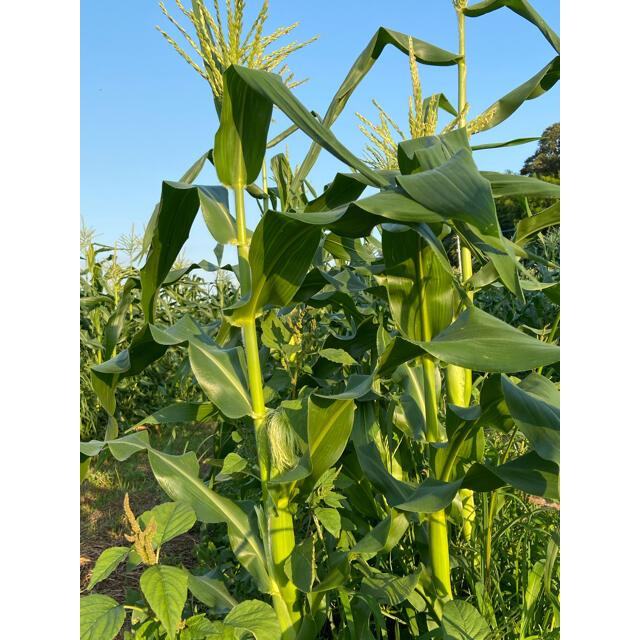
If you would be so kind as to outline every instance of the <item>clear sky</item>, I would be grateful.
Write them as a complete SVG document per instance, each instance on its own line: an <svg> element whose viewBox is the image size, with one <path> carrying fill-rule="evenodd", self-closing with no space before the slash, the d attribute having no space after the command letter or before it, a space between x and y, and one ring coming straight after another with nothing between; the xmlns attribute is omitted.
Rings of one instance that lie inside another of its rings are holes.
<svg viewBox="0 0 640 640"><path fill-rule="evenodd" d="M134 224L140 233L159 198L162 179L177 180L192 163L212 145L218 123L209 86L166 42L154 26L159 25L183 45L183 41L154 0L113 0L109 2L81 1L81 212L87 224L101 233L100 242L111 243ZM299 21L299 26L281 41L303 41L319 34L320 39L287 58L297 79L310 79L294 91L303 104L323 115L333 96L351 66L380 25L403 32L450 51L457 51L457 25L451 0L406 0L394 2L375 0L326 0L322 3L271 0L267 31ZM537 28L504 7L485 16L467 20L468 96L470 119L535 74L556 55ZM370 101L374 97L404 130L408 130L408 98L412 89L407 56L388 46L351 98L332 131L354 153L362 155L366 142L354 112L377 121L377 111ZM526 102L506 123L471 138L474 144L537 136L549 125L559 120L559 83L540 98ZM474 153L479 169L519 171L525 158L537 148L535 142L520 146ZM419 67L424 95L443 91L455 106L457 102L457 67ZM213 241L198 218L187 245L187 256L195 261L212 258ZM349 169L324 150L309 177L316 189L329 182L336 172ZM559 0L531 0L538 13L559 33ZM300 131L287 139L292 164L301 162L311 142ZM248 29L262 4L261 0L247 0L244 23ZM165 0L168 11L185 27L190 25L172 0ZM215 170L208 163L197 183L216 184ZM277 111L270 137L291 124ZM256 224L258 213L248 197L250 227ZM285 149L283 144L268 151L267 158Z"/></svg>

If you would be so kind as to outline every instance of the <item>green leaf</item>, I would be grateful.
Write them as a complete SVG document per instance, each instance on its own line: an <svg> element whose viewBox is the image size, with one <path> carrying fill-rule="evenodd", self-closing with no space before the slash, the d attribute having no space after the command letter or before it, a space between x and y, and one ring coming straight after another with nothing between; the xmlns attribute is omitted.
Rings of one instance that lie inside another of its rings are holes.
<svg viewBox="0 0 640 640"><path fill-rule="evenodd" d="M328 128L333 124L346 105L349 98L358 85L367 74L388 43L408 55L409 50L409 36L405 34L382 27L380 27L354 63L332 100L323 119L323 125ZM417 38L411 38L417 62L425 64L439 66L447 66L457 64L460 55L443 50ZM294 182L300 183L308 174L315 162L321 150L320 144L314 142L294 178Z"/></svg>
<svg viewBox="0 0 640 640"><path fill-rule="evenodd" d="M315 579L314 546L313 537L308 537L301 543L295 546L290 556L285 565L285 572L289 578L299 590L305 593L310 593Z"/></svg>
<svg viewBox="0 0 640 640"><path fill-rule="evenodd" d="M151 244L146 261L140 272L140 279L142 290L141 302L145 318L148 323L153 322L155 301L157 291L170 270L188 237L193 222L200 206L200 202L197 189L188 184L163 181L162 186L162 193L156 222L151 239Z"/></svg>
<svg viewBox="0 0 640 640"><path fill-rule="evenodd" d="M215 240L222 245L230 243L236 240L237 236L237 231L235 218L229 213L228 192L226 188L221 186L199 186L198 189L202 214L206 225L209 231Z"/></svg>
<svg viewBox="0 0 640 640"><path fill-rule="evenodd" d="M489 181L491 185L491 191L494 198L521 196L528 197L551 198L560 198L560 186L546 181L531 177L512 174L504 174L496 172L486 171L480 171L481 175Z"/></svg>
<svg viewBox="0 0 640 640"><path fill-rule="evenodd" d="M323 473L339 460L346 446L352 429L355 404L353 398L335 398L318 396L314 394L308 397L306 408L306 443L307 447L298 465L270 481L274 483L285 483L297 481L311 476L311 481L315 482Z"/></svg>
<svg viewBox="0 0 640 640"><path fill-rule="evenodd" d="M475 463L468 470L462 484L462 488L468 488L478 491L492 491L505 485L510 485L527 493L544 497L554 500L559 500L559 470L557 465L540 457L537 453L531 452L517 458L497 467L491 465Z"/></svg>
<svg viewBox="0 0 640 640"><path fill-rule="evenodd" d="M449 274L443 269L432 248L413 230L402 232L390 232L383 226L382 241L385 263L385 285L387 289L390 309L396 325L405 337L413 340L424 341L438 334L451 323L454 310L454 291Z"/></svg>
<svg viewBox="0 0 640 640"><path fill-rule="evenodd" d="M444 604L442 611L442 636L443 640L485 640L490 635L491 631L484 619L476 609L470 603L460 600L450 600Z"/></svg>
<svg viewBox="0 0 640 640"><path fill-rule="evenodd" d="M560 53L560 39L541 17L526 0L484 0L473 5L466 7L462 12L469 17L477 17L503 7L507 7L527 20L536 26L557 52Z"/></svg>
<svg viewBox="0 0 640 640"><path fill-rule="evenodd" d="M256 640L273 640L281 637L281 631L277 616L272 607L263 601L255 600L246 600L235 606L231 611L224 619L224 625L230 627L243 630L251 633Z"/></svg>
<svg viewBox="0 0 640 640"><path fill-rule="evenodd" d="M149 459L152 470L159 484L172 500L189 503L195 510L198 520L207 523L227 522L230 539L239 540L240 547L231 541L238 559L255 579L260 589L268 593L270 582L265 569L266 563L262 544L250 519L239 504L220 495L205 485L199 477L199 466L195 453L189 452L180 456L173 456L149 448Z"/></svg>
<svg viewBox="0 0 640 640"><path fill-rule="evenodd" d="M474 151L487 149L500 148L520 145L535 141L540 140L540 137L532 137L528 138L520 138L511 140L506 142L498 143L490 143L479 145L472 145L470 150Z"/></svg>
<svg viewBox="0 0 640 640"><path fill-rule="evenodd" d="M560 357L559 347L535 339L519 331L476 307L472 307L465 310L454 323L429 342L420 343L422 347L432 355L445 362L477 371L502 372L506 373L523 371L557 362Z"/></svg>
<svg viewBox="0 0 640 640"><path fill-rule="evenodd" d="M157 525L157 529L152 541L159 547L166 542L190 530L196 522L196 513L189 504L180 502L171 502L158 505L152 509L144 512L139 518L145 528L153 516Z"/></svg>
<svg viewBox="0 0 640 640"><path fill-rule="evenodd" d="M380 177L339 142L329 128L318 122L291 92L286 86L279 75L260 70L231 65L225 73L229 74L231 69L254 92L259 94L280 108L284 114L292 120L301 130L340 160L357 170L378 186L385 186L389 183ZM301 181L295 177L290 189L295 193ZM218 160L216 155L216 165Z"/></svg>
<svg viewBox="0 0 640 640"><path fill-rule="evenodd" d="M223 74L223 91L222 112L220 116L220 126L215 136L214 157L218 177L225 186L232 188L239 183L243 188L256 180L262 167L272 110L272 102L246 82L239 72L240 67L231 64Z"/></svg>
<svg viewBox="0 0 640 640"><path fill-rule="evenodd" d="M239 347L227 349L222 349L213 344L208 344L198 339L192 339L189 343L189 358L192 370L200 386L214 405L223 413L230 418L238 418L252 414L251 400L247 382L245 355L243 349Z"/></svg>
<svg viewBox="0 0 640 640"><path fill-rule="evenodd" d="M125 620L125 609L113 599L107 596L98 594L93 594L80 599L80 640L112 640L118 634Z"/></svg>
<svg viewBox="0 0 640 640"><path fill-rule="evenodd" d="M502 375L502 388L509 411L519 429L527 438L537 453L543 458L560 464L560 412L559 405L560 401L559 392L555 385L548 379L536 373L532 373L519 384L515 385L508 377Z"/></svg>
<svg viewBox="0 0 640 640"><path fill-rule="evenodd" d="M522 619L520 631L520 636L521 640L526 640L528 631L532 620L535 606L542 587L545 565L545 561L537 561L528 573L527 582L527 586L525 594Z"/></svg>
<svg viewBox="0 0 640 640"><path fill-rule="evenodd" d="M395 336L380 356L376 366L376 376L383 378L391 376L397 367L418 357L424 355L425 351L421 346L413 342L406 340L399 336Z"/></svg>
<svg viewBox="0 0 640 640"><path fill-rule="evenodd" d="M149 435L147 431L142 431L135 433L129 434L117 439L107 441L110 450L115 459L119 461L123 461L139 451L145 450L149 448Z"/></svg>
<svg viewBox="0 0 640 640"><path fill-rule="evenodd" d="M327 531L336 538L338 538L342 527L340 515L337 509L331 508L316 508L314 512L320 522Z"/></svg>
<svg viewBox="0 0 640 640"><path fill-rule="evenodd" d="M380 522L351 548L350 555L363 554L375 554L382 550L385 546L391 530L392 516L390 515Z"/></svg>
<svg viewBox="0 0 640 640"><path fill-rule="evenodd" d="M164 627L169 638L173 640L176 636L187 596L188 573L180 568L162 565L154 565L145 570L140 577L140 587L151 608Z"/></svg>
<svg viewBox="0 0 640 640"><path fill-rule="evenodd" d="M92 572L91 579L86 590L91 590L94 585L108 577L116 568L121 562L125 560L129 553L130 547L113 547L103 551L98 558Z"/></svg>
<svg viewBox="0 0 640 640"><path fill-rule="evenodd" d="M396 181L411 197L428 209L437 213L446 218L465 221L483 239L488 241L493 239L493 243L498 243L496 248L500 248L501 235L490 184L479 172L474 162L469 148L462 148L438 166L412 175L397 176Z"/></svg>
<svg viewBox="0 0 640 640"><path fill-rule="evenodd" d="M253 235L249 252L249 261L251 269L251 297L246 304L235 310L234 315L236 319L248 318L253 319L267 303L282 307L288 304L304 280L323 233L319 227L307 224L284 214L268 211L261 219Z"/></svg>
<svg viewBox="0 0 640 640"><path fill-rule="evenodd" d="M401 577L388 573L384 573L368 566L360 564L359 566L366 572L362 580L362 593L373 596L379 603L392 606L396 606L400 604L409 597L416 587L419 580L421 571Z"/></svg>
<svg viewBox="0 0 640 640"><path fill-rule="evenodd" d="M560 224L560 204L559 201L537 214L521 220L517 223L516 230L516 237L515 242L521 244L526 238L547 228L555 225Z"/></svg>
<svg viewBox="0 0 640 640"><path fill-rule="evenodd" d="M551 88L558 80L560 76L560 57L556 56L553 60L534 76L500 99L471 121L467 123L467 130L473 134L493 128L505 120L513 113L527 100L539 97Z"/></svg>
<svg viewBox="0 0 640 640"><path fill-rule="evenodd" d="M203 421L210 417L215 411L214 405L210 402L178 402L165 407L142 419L131 428L135 428L144 425L150 425L172 423L199 422Z"/></svg>
<svg viewBox="0 0 640 640"><path fill-rule="evenodd" d="M335 363L347 365L353 365L358 363L349 353L341 349L329 348L319 350L319 355Z"/></svg>
<svg viewBox="0 0 640 640"><path fill-rule="evenodd" d="M178 182L190 184L198 177L208 158L213 165L212 149L210 149L200 157L196 161L185 173ZM155 207L149 222L145 230L142 252L147 252L152 240L153 235L156 227L160 208L160 202Z"/></svg>
<svg viewBox="0 0 640 640"><path fill-rule="evenodd" d="M208 607L216 610L216 613L226 613L238 603L230 594L222 581L206 576L196 576L190 573L188 576L188 588L194 596Z"/></svg>
<svg viewBox="0 0 640 640"><path fill-rule="evenodd" d="M222 468L220 472L221 475L230 475L242 471L247 465L247 461L235 452L230 452L224 459Z"/></svg>

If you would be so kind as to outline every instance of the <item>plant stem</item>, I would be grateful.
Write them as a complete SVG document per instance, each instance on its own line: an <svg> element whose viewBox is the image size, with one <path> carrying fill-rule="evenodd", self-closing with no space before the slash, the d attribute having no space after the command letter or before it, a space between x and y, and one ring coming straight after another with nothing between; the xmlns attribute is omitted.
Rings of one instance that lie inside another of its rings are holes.
<svg viewBox="0 0 640 640"><path fill-rule="evenodd" d="M446 515L442 510L427 515L429 533L431 566L438 595L451 598L450 567ZM437 442L441 440L437 412L437 398L435 380L435 362L424 355L421 359L423 370L424 398L426 433L426 442ZM422 340L427 343L432 338L428 315L426 281L427 277L426 268L423 259L424 242L421 238L418 247L418 271L421 302L420 309L422 332Z"/></svg>
<svg viewBox="0 0 640 640"><path fill-rule="evenodd" d="M250 317L242 325L242 334L246 357L258 459L262 489L263 508L266 514L268 539L265 546L268 557L269 572L273 584L272 601L281 626L283 640L295 640L297 623L300 619L300 612L297 608L297 589L284 573L284 563L292 552L295 545L293 520L286 497L279 500L276 508L269 494L268 483L270 476L270 458L262 377L255 319ZM244 204L244 185L236 184L234 188L237 228L237 247L239 263L239 275L241 295L249 294L251 286L249 260L249 246L247 241Z"/></svg>

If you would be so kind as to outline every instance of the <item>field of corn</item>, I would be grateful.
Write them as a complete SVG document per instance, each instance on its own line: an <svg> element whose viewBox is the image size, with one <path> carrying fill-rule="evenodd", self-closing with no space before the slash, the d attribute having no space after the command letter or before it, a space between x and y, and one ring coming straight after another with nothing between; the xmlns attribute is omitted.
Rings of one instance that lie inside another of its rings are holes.
<svg viewBox="0 0 640 640"><path fill-rule="evenodd" d="M160 29L167 41L210 86L217 118L214 146L195 161L186 157L181 180L159 180L160 197L145 228L104 245L96 231L82 223L80 290L81 541L80 630L82 640L340 639L549 640L560 637L559 484L559 380L560 376L559 175L480 172L474 159L484 149L519 145L537 138L502 140L499 125L559 82L559 38L527 0L452 0L460 47L454 52L383 26L369 39L321 117L294 97L297 83L284 60L307 42L281 45L293 26L264 35L267 0L249 30L243 28L243 1L178 3L175 15L159 4L174 36ZM468 113L465 23L497 10L515 12L548 42L550 63L479 113ZM330 129L360 82L392 47L404 54L412 88L408 123L395 123L379 103L379 125L359 115L367 142L365 155L346 148ZM422 93L421 65L449 66L458 79L458 96ZM183 247L199 214L217 245L211 260L187 260ZM322 148L350 167L321 189L314 182L313 169ZM302 159L271 150L299 130L309 137L309 151ZM261 210L258 226L249 230L244 203L250 200ZM215 167L218 184L199 184L206 163ZM474 145L474 135L495 128L495 143Z"/></svg>

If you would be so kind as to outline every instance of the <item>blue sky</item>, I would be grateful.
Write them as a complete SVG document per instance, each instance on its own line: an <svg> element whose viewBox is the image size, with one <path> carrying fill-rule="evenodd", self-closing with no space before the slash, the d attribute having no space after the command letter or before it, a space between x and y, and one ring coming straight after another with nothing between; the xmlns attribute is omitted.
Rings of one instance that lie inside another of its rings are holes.
<svg viewBox="0 0 640 640"><path fill-rule="evenodd" d="M179 33L168 22L155 1L113 0L107 3L81 1L81 215L100 235L101 242L112 243L120 234L130 232L132 222L140 233L158 200L162 179L175 180L204 152L211 147L218 124L209 86L168 44L154 26L159 25L182 44ZM321 38L287 59L298 80L309 77L309 81L294 91L305 106L322 114L353 63L380 25L406 33L451 51L457 51L457 25L451 0L403 1L392 4L378 0L327 0L322 4L272 0L267 25L269 29L300 22L286 39L302 41L319 34ZM536 73L556 54L535 27L504 7L486 16L467 20L468 91L471 118ZM376 121L377 111L370 101L375 97L406 133L411 83L407 56L388 46L351 98L332 130L351 151L361 156L367 141L358 128L357 111ZM540 98L527 102L505 123L472 139L475 144L539 135L546 127L559 119L559 84ZM481 169L519 171L525 158L535 150L536 142L516 147L476 152L475 159ZM424 95L443 91L455 106L457 99L457 67L419 67ZM211 259L214 243L201 220L197 219L186 247L188 257L195 260ZM347 167L324 151L309 176L314 187L320 188ZM532 4L555 31L559 32L559 0L533 0ZM287 139L292 164L301 162L311 142L300 132ZM246 0L245 26L249 28L262 3L257 0ZM204 184L217 184L214 168L208 165L197 182ZM285 116L275 111L274 135L290 125ZM172 0L165 1L168 11L186 27L186 20ZM257 224L257 211L248 200L249 226ZM284 144L268 151L267 157L284 150Z"/></svg>

